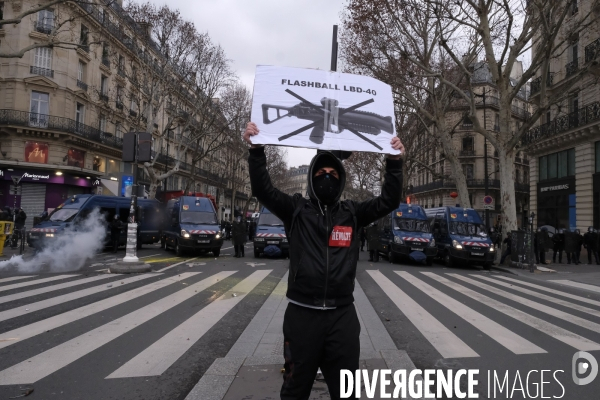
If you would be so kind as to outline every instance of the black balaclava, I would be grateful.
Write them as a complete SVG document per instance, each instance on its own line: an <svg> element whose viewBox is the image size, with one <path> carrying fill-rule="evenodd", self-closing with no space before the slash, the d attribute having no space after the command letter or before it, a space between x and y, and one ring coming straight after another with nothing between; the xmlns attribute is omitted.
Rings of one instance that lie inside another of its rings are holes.
<svg viewBox="0 0 600 400"><path fill-rule="evenodd" d="M325 152L318 155L310 170L311 177L310 175L312 191L317 200L326 205L332 205L336 203L339 198L340 194L343 189L343 179L342 179L344 172L340 161L330 153ZM314 174L323 168L334 168L338 173L339 178L334 177L331 173L326 173L315 177Z"/></svg>

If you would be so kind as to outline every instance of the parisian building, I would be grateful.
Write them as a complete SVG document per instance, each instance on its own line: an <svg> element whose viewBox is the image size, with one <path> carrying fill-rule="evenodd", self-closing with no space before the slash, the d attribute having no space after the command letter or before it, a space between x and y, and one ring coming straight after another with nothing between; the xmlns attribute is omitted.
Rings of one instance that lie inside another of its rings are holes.
<svg viewBox="0 0 600 400"><path fill-rule="evenodd" d="M448 109L446 117L449 126L456 126L453 136L454 144L466 178L471 205L485 220L484 199L486 174L488 179L488 195L494 199L494 208L488 211L490 226L501 225L499 165L496 151L492 145L481 135L474 131L472 121L464 115L469 106L463 99L457 99ZM450 178L451 168L435 138L425 132L419 137L418 148L423 149L416 155L421 163L428 167L417 168L410 178L407 193L412 203L428 208L447 206L455 206L458 201L449 195L456 190L456 183ZM476 111L480 121L485 121L484 127L490 131L499 129L499 100L497 91L490 72L485 63L477 63L474 67L474 72L471 83L474 92L478 94L476 100ZM521 150L515 157L515 172L514 179L518 225L522 226L527 214L529 199L529 168L530 158ZM530 113L525 90L513 101L512 114L514 127L520 126ZM513 80L522 74L522 68L519 63L513 71ZM485 166L487 148L487 171ZM485 107L483 95L485 91Z"/></svg>
<svg viewBox="0 0 600 400"><path fill-rule="evenodd" d="M596 64L600 53L600 27L595 25L573 37L564 45L560 56L551 60L546 95L566 92L566 97L562 102L552 105L550 109L529 132L525 140L530 156L531 185L530 189L531 207L536 214L537 226L549 226L557 228L585 230L592 225L600 229L600 87L597 83L600 73L600 68L591 64L594 59ZM572 9L564 25L565 30L583 16L591 13L592 1L573 1ZM531 81L531 101L533 106L541 103L541 78L539 74ZM577 72L584 66L591 66L589 71L576 77Z"/></svg>
<svg viewBox="0 0 600 400"><path fill-rule="evenodd" d="M306 197L307 195L307 188L308 182L307 180L309 165L301 165L297 167L290 167L287 173L288 178L285 185L283 186L282 191L288 194L292 195L296 193L299 193Z"/></svg>
<svg viewBox="0 0 600 400"><path fill-rule="evenodd" d="M137 76L132 64L161 56L148 34L148 26L135 22L123 9L121 0L99 2L66 2L28 16L20 24L0 26L0 50L18 49L34 43L43 43L58 17L64 20L70 14L73 18L70 27L72 34L80 37L78 48L40 47L29 51L21 58L4 58L0 60L0 206L21 206L30 217L52 210L72 195L88 193L119 196L129 195L133 176L131 164L122 162L123 134L130 131L146 131L146 125L138 103L124 101L120 94L132 89L131 77ZM191 192L211 194L219 201L219 209L225 205L226 191L232 185L224 177L222 160L229 149L225 148L193 165L191 151L181 155L179 170L161 184L161 191L180 191L186 188ZM167 171L175 164L177 131L166 140L155 141L153 154L157 171ZM8 18L39 3L30 0L0 3L3 17ZM162 132L166 114L174 111L165 106L158 110L153 135ZM249 196L248 186L240 186L236 192L235 205L243 204ZM138 184L148 187L149 181L143 170L138 168ZM16 200L13 194L13 177L20 178ZM27 218L27 228L31 227L33 218ZM92 38L100 38L102 43L93 43Z"/></svg>

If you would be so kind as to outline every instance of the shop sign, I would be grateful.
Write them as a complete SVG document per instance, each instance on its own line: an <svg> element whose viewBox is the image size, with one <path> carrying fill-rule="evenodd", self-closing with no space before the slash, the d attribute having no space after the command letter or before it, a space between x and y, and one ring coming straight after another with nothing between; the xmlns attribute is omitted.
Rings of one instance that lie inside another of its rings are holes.
<svg viewBox="0 0 600 400"><path fill-rule="evenodd" d="M49 174L44 175L32 174L25 172L22 177L21 179L25 178L29 178L31 180L35 181L39 181L40 179L45 180L51 179Z"/></svg>
<svg viewBox="0 0 600 400"><path fill-rule="evenodd" d="M569 188L569 184L561 184L563 185L558 185L543 187L540 190L540 192L554 191L563 190L568 190Z"/></svg>
<svg viewBox="0 0 600 400"><path fill-rule="evenodd" d="M48 143L30 142L26 142L25 147L25 161L27 162L47 164L48 158Z"/></svg>
<svg viewBox="0 0 600 400"><path fill-rule="evenodd" d="M122 175L121 186L121 196L124 197L131 197L132 193L133 183L133 176Z"/></svg>

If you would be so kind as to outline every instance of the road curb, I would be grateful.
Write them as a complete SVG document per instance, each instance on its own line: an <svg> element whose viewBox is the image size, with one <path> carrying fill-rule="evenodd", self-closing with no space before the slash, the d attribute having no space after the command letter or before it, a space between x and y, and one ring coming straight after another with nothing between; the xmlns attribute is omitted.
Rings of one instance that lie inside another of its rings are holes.
<svg viewBox="0 0 600 400"><path fill-rule="evenodd" d="M126 262L120 261L108 267L111 273L127 274L134 273L145 273L151 271L151 265L143 262Z"/></svg>

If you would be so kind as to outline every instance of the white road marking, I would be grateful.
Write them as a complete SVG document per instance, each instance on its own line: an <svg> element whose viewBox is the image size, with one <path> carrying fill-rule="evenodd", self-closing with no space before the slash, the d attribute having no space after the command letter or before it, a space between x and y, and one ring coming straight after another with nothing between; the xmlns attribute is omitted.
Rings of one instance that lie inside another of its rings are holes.
<svg viewBox="0 0 600 400"><path fill-rule="evenodd" d="M455 299L415 277L408 272L400 271L395 271L398 275L405 279L423 292L455 314L515 354L531 354L546 353L546 351L533 343L525 339L487 317L472 309Z"/></svg>
<svg viewBox="0 0 600 400"><path fill-rule="evenodd" d="M144 323L189 299L221 280L233 274L238 271L223 271L150 304L57 346L0 372L0 385L6 385L34 383L66 366Z"/></svg>
<svg viewBox="0 0 600 400"><path fill-rule="evenodd" d="M400 310L443 357L448 358L479 357L479 355L409 296L398 287L378 270L367 270L368 273Z"/></svg>
<svg viewBox="0 0 600 400"><path fill-rule="evenodd" d="M196 257L177 263L171 265L158 270L156 271L159 272L163 272L168 270L185 263L189 263L189 262L197 259L199 257Z"/></svg>
<svg viewBox="0 0 600 400"><path fill-rule="evenodd" d="M3 283L18 280L35 277L37 275L30 275L28 276L17 276L4 278L0 279L0 283Z"/></svg>
<svg viewBox="0 0 600 400"><path fill-rule="evenodd" d="M600 311L566 301L559 299L530 290L491 278L487 277L479 276L471 274L471 276L493 283L497 285L511 289L531 296L539 298L543 300L557 304L599 317L600 317Z"/></svg>
<svg viewBox="0 0 600 400"><path fill-rule="evenodd" d="M568 280L551 280L550 282L556 283L569 286L587 290L592 291L598 293L600 293L600 287L598 286L587 284L577 282Z"/></svg>
<svg viewBox="0 0 600 400"><path fill-rule="evenodd" d="M2 338L12 337L16 337L20 340L24 340L42 333L70 323L116 306L178 282L187 279L200 273L201 272L187 272L179 275L166 278L161 280L109 298L95 302L90 304L55 316L47 319L43 320L0 334L0 349L8 346L14 343L2 343Z"/></svg>
<svg viewBox="0 0 600 400"><path fill-rule="evenodd" d="M44 287L27 291L16 293L0 297L0 304L16 300L34 296L76 286L82 285L93 282L110 278L118 275L103 274L86 278L59 284Z"/></svg>
<svg viewBox="0 0 600 400"><path fill-rule="evenodd" d="M158 274L153 274L135 275L135 276L113 282L109 287L105 284L77 291L52 298L14 308L0 312L0 321L6 320L34 312L60 304L94 294L109 290L143 280L157 276ZM116 275L108 275L105 277L109 278Z"/></svg>
<svg viewBox="0 0 600 400"><path fill-rule="evenodd" d="M260 263L250 262L246 262L246 264L254 268L255 267L257 266L266 265L265 263Z"/></svg>
<svg viewBox="0 0 600 400"><path fill-rule="evenodd" d="M239 283L223 295L206 306L194 315L147 348L142 352L108 376L106 379L148 376L157 376L163 373L183 355L235 306L265 278L269 275L272 270L258 270Z"/></svg>
<svg viewBox="0 0 600 400"><path fill-rule="evenodd" d="M36 280L15 284L3 286L0 287L0 292L15 289L46 283L58 280L68 279L80 276L76 274L71 274L69 275L60 275Z"/></svg>
<svg viewBox="0 0 600 400"><path fill-rule="evenodd" d="M564 297L583 302L597 306L600 306L600 301L595 300L565 292L543 286L528 282L504 276L497 275L497 278L520 284L526 286L550 293L556 294Z"/></svg>
<svg viewBox="0 0 600 400"><path fill-rule="evenodd" d="M514 308L503 303L439 276L430 276L434 279L486 305L525 324L541 331L558 340L579 350L588 351L600 349L600 345L587 339L555 325ZM471 279L465 277L465 281L472 281ZM459 278L453 274L447 274ZM473 281L476 284L479 282ZM428 275L431 273L424 273Z"/></svg>
<svg viewBox="0 0 600 400"><path fill-rule="evenodd" d="M579 326L593 331L594 332L600 332L600 324L588 320L554 308L545 305L540 303L505 291L466 277L455 274L447 274L449 275L468 283L469 283L518 303L519 304L529 307L537 311L545 313Z"/></svg>

